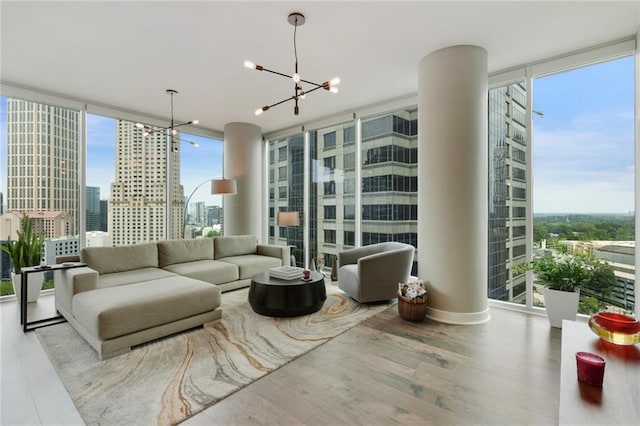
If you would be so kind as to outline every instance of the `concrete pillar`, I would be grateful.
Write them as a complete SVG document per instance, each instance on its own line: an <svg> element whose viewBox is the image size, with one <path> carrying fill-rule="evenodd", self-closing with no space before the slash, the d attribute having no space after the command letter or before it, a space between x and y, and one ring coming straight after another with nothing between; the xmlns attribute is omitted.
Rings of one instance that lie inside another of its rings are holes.
<svg viewBox="0 0 640 426"><path fill-rule="evenodd" d="M488 86L487 53L481 47L464 45L445 48L430 54L419 63L418 100L418 273L428 286L427 317L442 322L457 324L478 324L490 320L487 296L488 240L488 152L487 117Z"/></svg>
<svg viewBox="0 0 640 426"><path fill-rule="evenodd" d="M237 235L254 234L259 239L263 234L262 225L264 212L262 211L263 189L262 138L261 127L247 123L227 123L224 128L224 177L236 179L237 187L237 195L224 195L224 235Z"/></svg>

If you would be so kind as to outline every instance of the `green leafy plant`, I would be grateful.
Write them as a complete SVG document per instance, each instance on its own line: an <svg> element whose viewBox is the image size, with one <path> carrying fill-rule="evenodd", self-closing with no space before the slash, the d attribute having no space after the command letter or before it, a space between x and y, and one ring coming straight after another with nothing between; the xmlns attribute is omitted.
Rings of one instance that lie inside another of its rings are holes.
<svg viewBox="0 0 640 426"><path fill-rule="evenodd" d="M7 244L0 247L3 251L9 254L14 273L19 274L24 267L35 266L40 264L41 260L44 242L44 235L37 235L33 230L33 225L27 214L22 217L22 230L17 232L18 238L15 242L7 238Z"/></svg>
<svg viewBox="0 0 640 426"><path fill-rule="evenodd" d="M535 259L531 262L515 265L514 270L521 272L530 270L534 272L537 278L551 289L563 291L574 291L579 288L585 288L603 297L608 294L616 283L614 271L608 263L589 255L571 255L563 254L558 256L546 255Z"/></svg>

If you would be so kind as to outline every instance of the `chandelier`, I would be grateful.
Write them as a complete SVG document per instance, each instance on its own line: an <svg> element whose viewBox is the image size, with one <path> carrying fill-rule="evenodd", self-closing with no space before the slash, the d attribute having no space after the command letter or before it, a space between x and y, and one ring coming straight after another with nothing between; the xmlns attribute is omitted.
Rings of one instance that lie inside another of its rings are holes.
<svg viewBox="0 0 640 426"><path fill-rule="evenodd" d="M196 142L174 137L178 134L177 127L194 124L198 124L200 120L192 120L179 124L175 124L174 117L174 105L173 98L178 92L173 89L167 89L166 92L170 97L170 110L171 118L170 125L166 127L160 128L139 122L134 125L143 131L143 136L147 136L153 134L167 131L171 139L171 148L172 152L178 152L177 142L185 142L197 147L200 145Z"/></svg>
<svg viewBox="0 0 640 426"><path fill-rule="evenodd" d="M337 86L341 80L337 77L322 83L317 83L307 80L301 78L298 69L298 60L296 38L297 28L305 23L305 18L303 14L295 12L288 15L288 22L294 26L293 43L295 62L294 75L289 75L271 70L247 60L243 63L245 67L260 71L264 71L291 79L294 84L294 88L293 95L273 104L264 106L256 110L254 114L259 115L271 108L291 100L295 101L294 112L295 116L299 114L299 110L298 101L305 98L306 95L319 89L323 89L335 93L339 92ZM307 85L308 89L303 88L303 84Z"/></svg>

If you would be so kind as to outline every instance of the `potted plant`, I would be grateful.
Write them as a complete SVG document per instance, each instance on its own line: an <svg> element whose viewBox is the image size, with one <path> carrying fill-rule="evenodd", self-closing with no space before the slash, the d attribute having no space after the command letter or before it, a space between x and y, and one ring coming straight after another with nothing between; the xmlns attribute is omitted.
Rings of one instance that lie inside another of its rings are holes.
<svg viewBox="0 0 640 426"><path fill-rule="evenodd" d="M546 255L535 259L531 262L517 265L513 268L522 271L530 270L534 272L537 279L544 284L543 292L547 316L552 327L562 328L563 319L575 320L577 315L580 297L580 288L588 289L602 295L607 294L615 283L615 276L612 268L607 263L589 255L575 255L561 254L559 255Z"/></svg>
<svg viewBox="0 0 640 426"><path fill-rule="evenodd" d="M33 224L27 215L24 215L21 222L21 226L22 230L17 232L18 238L15 242L7 238L7 244L1 247L3 251L9 254L10 259L12 266L12 280L15 295L20 301L21 295L21 276L22 268L32 266L40 265L44 242L44 236L35 234L33 230ZM28 281L27 302L34 302L38 299L44 278L44 274L33 274Z"/></svg>

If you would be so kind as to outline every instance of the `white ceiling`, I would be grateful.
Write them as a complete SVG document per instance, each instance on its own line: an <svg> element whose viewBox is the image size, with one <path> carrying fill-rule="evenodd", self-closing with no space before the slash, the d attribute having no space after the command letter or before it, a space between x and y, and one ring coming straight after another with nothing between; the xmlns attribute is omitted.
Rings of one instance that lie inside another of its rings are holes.
<svg viewBox="0 0 640 426"><path fill-rule="evenodd" d="M640 2L480 2L378 1L374 2L278 1L240 2L95 2L15 2L1 1L1 82L63 94L84 100L161 117L169 117L169 99L164 90L170 88L180 91L175 100L176 121L198 118L202 127L221 131L228 122L257 123L265 133L414 93L417 89L417 71L420 60L437 49L459 44L475 44L488 50L489 73L634 35L640 26ZM288 75L293 72L293 27L287 23L287 14L296 11L306 14L306 24L298 29L297 42L301 77L318 82L341 76L340 93L336 95L321 90L301 101L299 117L294 116L292 101L274 108L260 116L254 116L255 109L291 96L293 83L285 78L243 68L245 58Z"/></svg>

